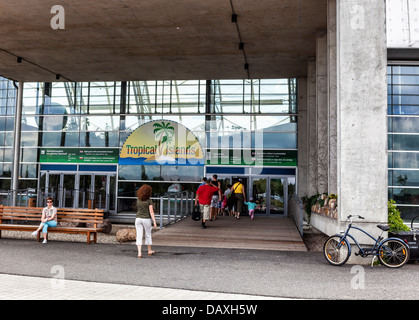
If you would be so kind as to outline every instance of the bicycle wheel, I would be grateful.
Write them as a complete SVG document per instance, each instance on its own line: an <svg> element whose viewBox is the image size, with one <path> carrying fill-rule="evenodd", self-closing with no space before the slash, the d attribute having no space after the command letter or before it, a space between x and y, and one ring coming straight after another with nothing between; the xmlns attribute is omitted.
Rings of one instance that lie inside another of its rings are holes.
<svg viewBox="0 0 419 320"><path fill-rule="evenodd" d="M323 252L326 259L329 263L333 265L338 266L345 264L349 258L350 254L350 246L347 240L338 235L335 235L328 238L325 243L323 248Z"/></svg>
<svg viewBox="0 0 419 320"><path fill-rule="evenodd" d="M396 268L401 267L408 262L410 255L410 251L408 247L402 240L396 239L387 239L379 246L378 251L378 257L380 262L387 267L392 268Z"/></svg>

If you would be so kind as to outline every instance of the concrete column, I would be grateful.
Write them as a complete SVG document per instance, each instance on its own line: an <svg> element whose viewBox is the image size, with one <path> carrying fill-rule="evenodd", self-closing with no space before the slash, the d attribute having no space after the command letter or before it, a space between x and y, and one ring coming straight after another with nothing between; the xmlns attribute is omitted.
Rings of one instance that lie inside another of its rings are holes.
<svg viewBox="0 0 419 320"><path fill-rule="evenodd" d="M297 83L298 85L297 93L298 91L298 160L297 193L299 198L303 197L309 193L308 188L308 160L309 162L308 137L309 132L308 129L308 117L307 84L307 78L299 78Z"/></svg>
<svg viewBox="0 0 419 320"><path fill-rule="evenodd" d="M318 151L317 144L317 133L316 90L316 62L315 58L308 58L308 66L307 91L307 118L308 116L307 140L306 144L308 151L308 173L306 177L308 185L307 192L308 196L314 195L318 190L318 167L317 163L318 163L317 155Z"/></svg>
<svg viewBox="0 0 419 320"><path fill-rule="evenodd" d="M326 31L320 31L317 33L316 58L316 111L317 133L317 185L317 190L321 193L328 193L328 175L329 168L328 121L328 83L327 68L328 64L327 45L327 35Z"/></svg>
<svg viewBox="0 0 419 320"><path fill-rule="evenodd" d="M15 108L15 118L14 133L13 168L11 180L12 184L12 206L17 206L17 193L19 182L20 155L21 128L22 111L23 99L23 92L24 82L19 80L19 86L18 86L16 103Z"/></svg>
<svg viewBox="0 0 419 320"><path fill-rule="evenodd" d="M327 72L328 102L328 154L329 158L328 171L328 191L330 195L332 193L337 194L337 83L336 85L337 77L336 36L336 0L328 0L328 17L327 40L327 53L328 63L327 67L328 73Z"/></svg>
<svg viewBox="0 0 419 320"><path fill-rule="evenodd" d="M366 218L364 227L375 235L379 234L375 224L387 222L387 94L386 73L387 57L385 21L385 0L339 0L337 4L337 91L337 123L338 127L337 144L337 154L338 164L337 173L339 221L345 221L348 214L358 214Z"/></svg>

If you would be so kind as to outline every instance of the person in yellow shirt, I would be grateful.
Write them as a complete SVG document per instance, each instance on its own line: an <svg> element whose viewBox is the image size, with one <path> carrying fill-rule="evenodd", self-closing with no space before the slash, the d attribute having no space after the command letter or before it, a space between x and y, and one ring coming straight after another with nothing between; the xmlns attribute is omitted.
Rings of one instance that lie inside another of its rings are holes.
<svg viewBox="0 0 419 320"><path fill-rule="evenodd" d="M241 213L243 213L244 202L246 202L246 198L244 185L242 183L242 179L239 179L232 187L231 189L235 196L234 209L236 219L239 219Z"/></svg>

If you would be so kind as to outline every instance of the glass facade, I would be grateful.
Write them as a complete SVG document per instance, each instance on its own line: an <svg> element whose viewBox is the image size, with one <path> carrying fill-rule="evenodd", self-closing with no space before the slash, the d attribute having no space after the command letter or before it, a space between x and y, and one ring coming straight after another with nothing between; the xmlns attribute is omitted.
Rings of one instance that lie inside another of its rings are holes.
<svg viewBox="0 0 419 320"><path fill-rule="evenodd" d="M295 79L262 79L258 80L210 80L166 81L25 83L23 105L19 177L19 189L44 188L43 169L40 160L41 148L120 148L131 132L146 122L162 119L172 120L182 124L192 131L206 151L223 147L231 149L253 149L261 142L264 149L297 150L297 97ZM409 221L419 210L419 66L389 64L388 72L388 198L396 201L404 220ZM116 178L112 182L116 201L119 205L118 211L122 210L135 196L135 190L144 182L152 184L155 194L165 194L173 184L179 184L184 189L195 189L201 178L207 172L206 167L139 166L119 165L115 171ZM12 81L0 77L0 192L3 203L10 191L13 160L13 153L16 89ZM257 141L255 136L259 131L263 131L263 139Z"/></svg>
<svg viewBox="0 0 419 320"><path fill-rule="evenodd" d="M405 221L409 221L418 214L419 206L419 66L393 65L388 65L388 72L388 169L388 186L389 199L395 200L402 217Z"/></svg>
<svg viewBox="0 0 419 320"><path fill-rule="evenodd" d="M44 175L47 169L44 163L40 162L40 154L44 148L57 148L69 150L73 148L119 149L133 130L150 121L163 119L175 121L187 127L197 138L205 150L218 149L223 141L228 141L227 148L250 149L260 147L271 150L297 150L297 96L295 79L263 79L259 80L219 80L91 82L24 83L22 120L19 189L43 189L57 177ZM126 210L140 184L147 182L152 185L154 194L165 194L173 184L179 184L183 190L195 190L206 170L205 166L182 167L145 165L141 166L115 165L116 181L112 181L118 211ZM0 191L4 199L10 190L13 159L14 123L14 114L16 99L16 90L12 81L0 77ZM80 176L81 166L68 166L61 162L62 170L76 170ZM81 179L67 186L67 191L73 188L81 188L83 183ZM263 132L263 139L258 139L258 132ZM84 173L90 169L83 167Z"/></svg>

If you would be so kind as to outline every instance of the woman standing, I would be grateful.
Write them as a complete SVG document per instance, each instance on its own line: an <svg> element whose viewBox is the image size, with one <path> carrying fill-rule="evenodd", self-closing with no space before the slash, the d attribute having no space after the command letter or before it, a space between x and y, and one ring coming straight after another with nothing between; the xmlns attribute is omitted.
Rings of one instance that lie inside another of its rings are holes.
<svg viewBox="0 0 419 320"><path fill-rule="evenodd" d="M239 219L240 215L243 211L244 202L246 202L245 190L243 185L242 183L242 179L239 179L232 187L231 189L234 194L235 198L234 209L236 219Z"/></svg>
<svg viewBox="0 0 419 320"><path fill-rule="evenodd" d="M151 249L152 240L151 236L152 226L153 221L153 227L156 228L156 224L152 200L151 201L152 188L148 185L143 185L137 192L137 206L138 208L136 216L135 225L137 234L136 239L136 243L138 250L138 258L142 258L141 247L142 247L143 231L145 232L145 243L148 247L148 255L152 255L156 252Z"/></svg>
<svg viewBox="0 0 419 320"><path fill-rule="evenodd" d="M41 223L38 228L38 229L31 234L36 237L41 228L44 236L44 239L43 244L47 243L47 239L48 227L56 227L57 225L57 210L58 209L53 206L53 198L51 197L47 197L46 201L48 206L44 208L42 212Z"/></svg>

